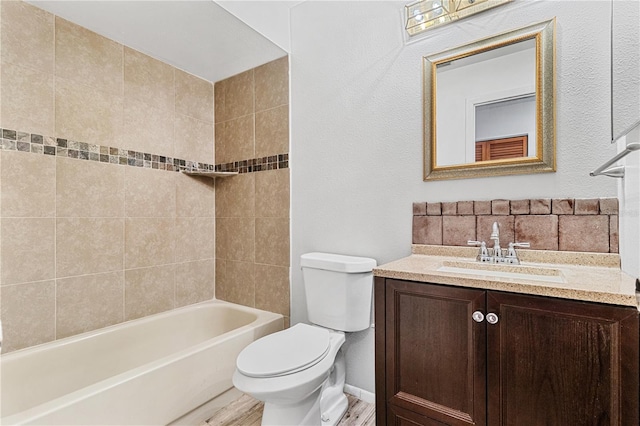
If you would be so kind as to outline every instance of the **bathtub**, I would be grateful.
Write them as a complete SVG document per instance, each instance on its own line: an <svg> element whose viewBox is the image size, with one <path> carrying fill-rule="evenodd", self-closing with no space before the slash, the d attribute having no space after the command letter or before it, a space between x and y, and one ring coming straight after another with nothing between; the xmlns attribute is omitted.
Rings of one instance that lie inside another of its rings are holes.
<svg viewBox="0 0 640 426"><path fill-rule="evenodd" d="M205 302L6 354L1 357L1 424L86 425L143 425L192 424L206 420L214 400L232 389L231 380L237 356L241 350L254 340L283 328L283 319L281 315L215 300Z"/></svg>

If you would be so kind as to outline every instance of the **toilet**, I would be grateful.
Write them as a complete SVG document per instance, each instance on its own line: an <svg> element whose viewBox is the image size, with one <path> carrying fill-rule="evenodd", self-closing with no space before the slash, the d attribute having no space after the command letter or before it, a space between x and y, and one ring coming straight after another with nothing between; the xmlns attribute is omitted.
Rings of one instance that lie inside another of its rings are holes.
<svg viewBox="0 0 640 426"><path fill-rule="evenodd" d="M373 269L376 265L376 260L368 258L316 252L301 255L301 263L309 322L314 325L299 323L285 330L260 338L246 347L238 356L232 382L236 388L264 402L262 425L279 426L290 425L335 426L347 410L348 402L343 390L345 383L345 357L340 349L345 340L345 333L364 330L370 327L373 284Z"/></svg>

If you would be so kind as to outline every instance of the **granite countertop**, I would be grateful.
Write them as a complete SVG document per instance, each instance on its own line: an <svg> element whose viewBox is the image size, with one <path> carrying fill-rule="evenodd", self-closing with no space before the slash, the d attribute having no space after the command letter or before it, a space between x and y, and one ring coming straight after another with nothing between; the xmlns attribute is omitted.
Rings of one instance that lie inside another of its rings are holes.
<svg viewBox="0 0 640 426"><path fill-rule="evenodd" d="M410 256L374 268L374 275L380 277L432 283L503 291L636 307L640 310L640 293L636 295L634 278L621 271L619 254L612 254L525 250L517 251L522 265L502 265L482 264L475 261L478 248L417 245L413 245Z"/></svg>

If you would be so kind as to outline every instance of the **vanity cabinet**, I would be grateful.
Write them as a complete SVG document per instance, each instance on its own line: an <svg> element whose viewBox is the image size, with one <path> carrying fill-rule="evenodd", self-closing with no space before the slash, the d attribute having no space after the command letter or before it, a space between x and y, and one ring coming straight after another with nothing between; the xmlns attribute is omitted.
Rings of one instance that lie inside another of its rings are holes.
<svg viewBox="0 0 640 426"><path fill-rule="evenodd" d="M491 426L584 425L639 425L639 328L638 311L634 308L487 290L398 280L376 277L376 397L377 425L487 425Z"/></svg>

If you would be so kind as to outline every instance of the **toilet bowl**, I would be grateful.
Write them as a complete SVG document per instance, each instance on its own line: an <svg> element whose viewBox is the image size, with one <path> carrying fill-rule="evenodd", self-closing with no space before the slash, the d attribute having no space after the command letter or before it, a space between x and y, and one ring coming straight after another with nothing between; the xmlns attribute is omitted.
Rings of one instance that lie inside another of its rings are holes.
<svg viewBox="0 0 640 426"><path fill-rule="evenodd" d="M238 356L232 382L236 388L264 402L262 425L283 426L288 425L335 426L347 410L348 404L344 391L345 379L345 362L341 347L345 341L345 332L359 331L369 327L371 308L374 259L323 253L309 253L301 256L301 260L309 319L314 325L299 323L287 329L259 339L247 346Z"/></svg>
<svg viewBox="0 0 640 426"><path fill-rule="evenodd" d="M345 412L348 404L343 392L345 377L344 358L340 349L345 340L344 333L300 323L284 331L267 336L253 343L243 350L237 361L237 368L233 377L234 386L257 399L265 402L262 425L335 425ZM280 368L288 364L289 368Z"/></svg>

